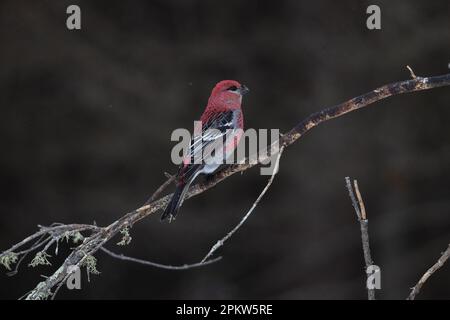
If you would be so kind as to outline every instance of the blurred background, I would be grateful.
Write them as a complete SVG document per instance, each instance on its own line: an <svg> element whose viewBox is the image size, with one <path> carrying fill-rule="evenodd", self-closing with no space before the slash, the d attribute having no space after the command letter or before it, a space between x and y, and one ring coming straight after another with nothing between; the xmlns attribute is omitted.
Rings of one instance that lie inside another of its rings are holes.
<svg viewBox="0 0 450 320"><path fill-rule="evenodd" d="M447 74L450 60L450 9L448 1L237 1L126 1L4 0L0 2L0 250L4 250L37 230L37 224L94 222L103 227L141 204L165 179L163 172L177 172L170 159L172 129L184 127L190 130L202 112L213 85L221 79L236 79L252 89L243 101L247 128L278 128L284 133L309 114L373 89L382 84L411 78L405 66L410 64L418 76ZM380 299L403 299L425 270L434 263L450 241L450 87L391 98L324 124L312 131L285 152L277 179L250 219L218 253L224 260L212 265L186 271L168 271L116 260L99 251L97 255L100 275L92 276L89 284L83 271L82 290L60 290L59 299L232 299L365 299L367 295L359 226L345 187L344 176L358 179L370 221L370 236L373 259L381 268L382 289L376 293ZM125 247L115 246L120 237L108 243L111 250L151 261L175 265L198 262L218 239L225 235L243 216L268 181L255 167L186 202L175 223L160 223L158 215L149 217L131 228L132 243ZM18 275L8 278L3 267L0 276L0 299L15 299L27 292L60 264L70 245L61 245L59 256L50 258L53 265L32 269L24 262ZM427 282L418 298L450 299L450 265L446 265ZM66 29L66 7L72 3L81 7L82 29L74 32ZM366 28L366 7L372 3L381 7L381 30L371 31Z"/></svg>

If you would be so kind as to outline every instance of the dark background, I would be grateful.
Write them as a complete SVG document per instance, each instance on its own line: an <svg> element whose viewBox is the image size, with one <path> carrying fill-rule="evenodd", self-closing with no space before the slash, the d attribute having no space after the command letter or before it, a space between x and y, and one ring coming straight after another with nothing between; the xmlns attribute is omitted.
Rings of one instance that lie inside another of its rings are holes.
<svg viewBox="0 0 450 320"><path fill-rule="evenodd" d="M140 205L164 180L163 171L176 172L170 160L171 130L182 127L191 128L202 111L213 85L221 79L237 79L252 90L243 103L247 128L278 128L285 132L310 113L368 91L386 83L410 78L406 65L411 65L419 76L449 73L450 13L448 1L172 1L0 1L0 251L5 249L37 230L37 224L48 225L54 222L107 224ZM280 172L270 190L246 224L220 251L222 262L189 271L167 271L112 259L101 252L97 253L99 274L88 283L83 271L82 291L60 290L59 298L107 299L187 298L366 299L365 280L359 228L343 179L347 175L358 179L368 210L373 258L382 270L382 289L377 295L384 299L403 299L424 271L433 264L450 241L450 131L448 127L450 87L398 96L320 126L284 152ZM158 215L152 216L134 226L130 246L116 247L117 238L108 245L116 251L157 262L176 265L197 262L219 238L232 228L252 204L268 180L255 167L186 202L175 223L160 223ZM11 277L0 274L0 298L18 298L55 270L69 247L63 245L58 258L52 257L53 267L28 268L24 262L18 275ZM450 269L448 265L434 275L424 288L419 298L450 298ZM82 12L82 31L68 31L65 25L67 5L78 4ZM382 11L382 31L369 31L366 27L367 5L379 4Z"/></svg>

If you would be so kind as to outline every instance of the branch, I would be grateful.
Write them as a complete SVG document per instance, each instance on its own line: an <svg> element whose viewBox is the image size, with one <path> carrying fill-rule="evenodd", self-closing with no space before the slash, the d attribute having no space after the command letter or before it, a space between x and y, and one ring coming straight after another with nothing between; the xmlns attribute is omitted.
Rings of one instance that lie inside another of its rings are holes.
<svg viewBox="0 0 450 320"><path fill-rule="evenodd" d="M346 177L345 179L347 188L354 208L359 222L360 222L361 236L365 264L367 280L369 280L369 275L366 270L375 263L372 261L370 246L369 242L368 221L364 204L357 182L357 180L354 180L354 187L358 201L356 200L351 183L350 178ZM368 300L375 300L375 289L368 286L368 281L366 281L366 285L368 293Z"/></svg>
<svg viewBox="0 0 450 320"><path fill-rule="evenodd" d="M417 283L412 289L412 290L407 298L407 300L414 300L416 296L420 291L422 287L431 275L432 275L444 265L449 258L450 256L450 243L448 247L442 254L436 263L431 267L427 270Z"/></svg>
<svg viewBox="0 0 450 320"><path fill-rule="evenodd" d="M95 261L93 255L102 247L122 230L131 227L137 222L165 207L172 195L167 195L156 200L157 197L152 197L150 203L126 214L106 227L91 229L92 233L89 237L85 237L83 243L74 249L65 260L63 264L49 277L38 284L28 295L26 299L39 299L46 298L52 294L51 290L55 288L68 277L69 267L74 266L80 267L89 262ZM309 116L280 138L280 146L285 147L289 146L306 134L309 130L322 123L367 106L375 102L395 95L431 89L450 85L450 73L441 76L425 77L419 77L409 80L388 84L338 105L323 110ZM236 173L245 171L257 164L251 162L231 166L215 175L210 181L192 186L187 193L186 200L206 191ZM17 261L16 247L14 246L0 255L0 261L11 263ZM268 148L268 153L259 158L259 163L265 163L272 156L280 151L272 145ZM29 244L29 238L38 239L41 235L34 234L17 245ZM161 188L158 188L158 194L162 192ZM170 184L166 180L165 187Z"/></svg>
<svg viewBox="0 0 450 320"><path fill-rule="evenodd" d="M154 201L164 191L171 183L175 181L176 177L176 175L171 175L167 173L165 173L166 177L168 178L153 194L145 203L144 205L147 205Z"/></svg>
<svg viewBox="0 0 450 320"><path fill-rule="evenodd" d="M265 187L256 200L250 209L236 226L225 236L222 239L218 240L216 244L212 247L208 253L202 260L203 263L207 261L213 254L216 251L222 246L223 246L224 242L231 238L234 233L241 227L252 213L270 187L279 169L279 162L282 154L284 150L284 146L282 146L279 151L273 171L271 176L268 182Z"/></svg>
<svg viewBox="0 0 450 320"><path fill-rule="evenodd" d="M189 269L208 265L221 260L221 256L214 259L208 260L203 260L200 262L192 264L186 264L179 266L174 266L161 264L145 260L135 258L126 256L122 254L117 254L103 247L100 249L112 257L120 260L129 261L141 264L155 267L170 270L185 270Z"/></svg>

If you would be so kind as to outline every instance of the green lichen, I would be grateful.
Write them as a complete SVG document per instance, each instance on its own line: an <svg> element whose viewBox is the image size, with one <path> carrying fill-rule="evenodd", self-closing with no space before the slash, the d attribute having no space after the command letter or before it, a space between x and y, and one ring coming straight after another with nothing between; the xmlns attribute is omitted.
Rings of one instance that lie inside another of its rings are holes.
<svg viewBox="0 0 450 320"><path fill-rule="evenodd" d="M97 264L97 260L94 256L90 255L87 255L84 259L82 265L86 267L88 273L91 274L95 274L97 275L101 273L96 269Z"/></svg>
<svg viewBox="0 0 450 320"><path fill-rule="evenodd" d="M39 265L51 265L47 258L52 257L44 251L39 251L41 252L38 252L29 264L29 266L33 267L33 268Z"/></svg>
<svg viewBox="0 0 450 320"><path fill-rule="evenodd" d="M120 242L117 243L117 245L122 246L128 245L131 242L132 238L130 235L128 227L124 227L120 232L122 234L122 238Z"/></svg>
<svg viewBox="0 0 450 320"><path fill-rule="evenodd" d="M9 252L5 254L0 256L0 264L4 266L7 270L11 270L11 266L17 262L18 258L17 254L16 254L13 252Z"/></svg>
<svg viewBox="0 0 450 320"><path fill-rule="evenodd" d="M72 235L72 240L75 244L79 244L78 243L83 241L84 240L84 236L79 232L78 231L76 232Z"/></svg>
<svg viewBox="0 0 450 320"><path fill-rule="evenodd" d="M69 240L72 240L73 244L77 244L83 241L85 237L79 232L77 231L66 231L62 237L62 238L66 240L66 242L69 242Z"/></svg>

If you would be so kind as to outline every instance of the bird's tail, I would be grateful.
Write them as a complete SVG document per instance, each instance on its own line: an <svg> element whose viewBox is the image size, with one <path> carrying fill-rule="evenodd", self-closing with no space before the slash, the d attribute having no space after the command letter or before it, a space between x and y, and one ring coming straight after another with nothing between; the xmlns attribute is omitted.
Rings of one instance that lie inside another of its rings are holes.
<svg viewBox="0 0 450 320"><path fill-rule="evenodd" d="M183 202L187 192L191 184L202 171L200 165L193 170L190 171L190 177L183 176L183 179L177 183L177 185L172 197L164 212L161 216L161 221L166 219L168 216L171 219L175 217L177 213Z"/></svg>
<svg viewBox="0 0 450 320"><path fill-rule="evenodd" d="M167 217L174 218L178 212L178 211L182 204L187 191L189 189L190 183L190 182L186 183L182 183L178 184L172 197L164 212L161 216L161 221L166 219Z"/></svg>

